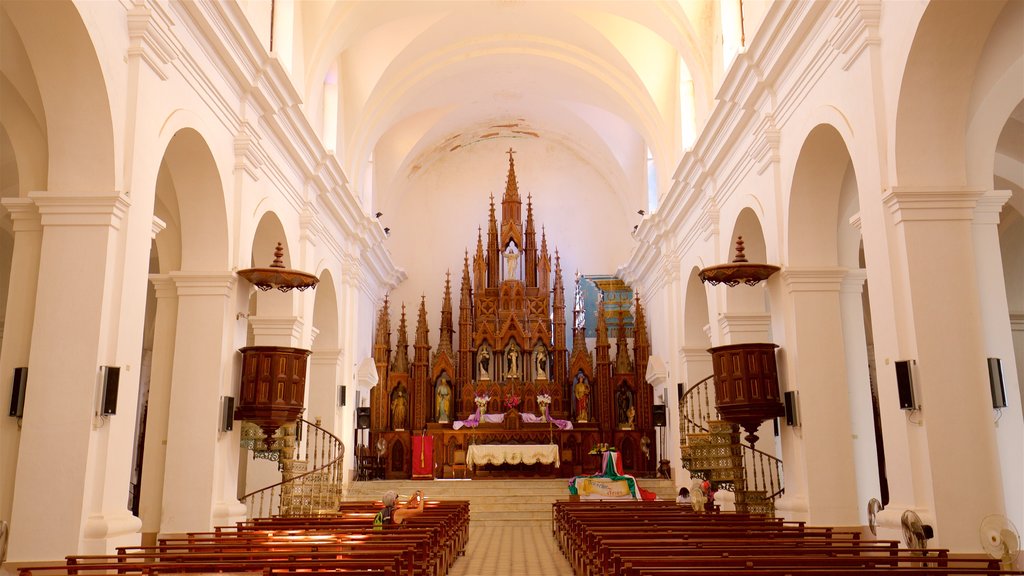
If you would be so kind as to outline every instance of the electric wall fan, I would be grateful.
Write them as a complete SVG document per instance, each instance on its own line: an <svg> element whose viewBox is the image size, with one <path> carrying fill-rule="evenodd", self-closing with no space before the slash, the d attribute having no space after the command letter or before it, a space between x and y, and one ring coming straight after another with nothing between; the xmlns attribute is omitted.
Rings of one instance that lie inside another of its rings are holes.
<svg viewBox="0 0 1024 576"><path fill-rule="evenodd" d="M1013 570L1014 563L1020 551L1020 535L1016 528L1009 519L996 513L983 518L980 527L980 536L982 547L992 558L1000 560L1002 570Z"/></svg>
<svg viewBox="0 0 1024 576"><path fill-rule="evenodd" d="M906 510L901 517L901 524L904 544L909 548L920 551L922 555L926 555L927 541L933 537L933 531L931 526L923 523L919 515L915 512L911 510Z"/></svg>
<svg viewBox="0 0 1024 576"><path fill-rule="evenodd" d="M878 525L877 520L877 515L883 508L881 502L876 498L871 498L867 504L868 527L872 535L877 535L877 529Z"/></svg>

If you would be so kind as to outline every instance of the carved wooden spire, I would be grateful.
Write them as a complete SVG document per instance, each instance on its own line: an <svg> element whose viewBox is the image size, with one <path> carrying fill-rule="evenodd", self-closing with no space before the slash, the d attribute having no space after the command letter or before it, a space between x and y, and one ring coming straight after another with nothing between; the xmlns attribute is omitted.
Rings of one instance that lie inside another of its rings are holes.
<svg viewBox="0 0 1024 576"><path fill-rule="evenodd" d="M409 368L407 327L405 307L403 302L398 334L398 340L396 348L394 360L391 368L392 372L399 373L407 373Z"/></svg>
<svg viewBox="0 0 1024 576"><path fill-rule="evenodd" d="M629 352L627 338L628 336L626 328L620 323L617 329L616 340L616 355L615 360L616 372L621 374L633 372L632 360Z"/></svg>
<svg viewBox="0 0 1024 576"><path fill-rule="evenodd" d="M478 226L478 239L476 251L473 262L473 271L474 287L478 292L484 288L487 274L487 261L484 252L482 236L482 231Z"/></svg>
<svg viewBox="0 0 1024 576"><path fill-rule="evenodd" d="M542 225L542 235L541 246L538 258L537 269L537 285L544 289L551 285L551 258L548 249L546 239L546 232Z"/></svg>
<svg viewBox="0 0 1024 576"><path fill-rule="evenodd" d="M536 239L532 205L532 195L528 195L526 227L523 247L524 255L525 281L527 287L538 287L537 254Z"/></svg>
<svg viewBox="0 0 1024 576"><path fill-rule="evenodd" d="M497 287L500 279L501 249L499 244L498 230L493 193L490 197L490 208L489 217L486 261L487 265L487 276L486 287Z"/></svg>
<svg viewBox="0 0 1024 576"><path fill-rule="evenodd" d="M421 302L418 313L416 332L415 348L414 353L414 362L427 362L429 357L425 355L421 356L421 349L429 350L429 331L427 321L427 314L425 302L425 295L421 295Z"/></svg>
<svg viewBox="0 0 1024 576"><path fill-rule="evenodd" d="M375 363L378 371L378 377L380 381L386 381L388 365L390 361L390 355L391 351L390 344L391 335L390 331L389 298L386 296L378 314L373 354Z"/></svg>
<svg viewBox="0 0 1024 576"><path fill-rule="evenodd" d="M522 202L518 187L513 156L514 152L510 147L508 151L509 159L509 168L506 183L506 189L502 199L502 213L500 246L503 251L510 241L514 241L518 250L524 250L524 241L522 229Z"/></svg>
<svg viewBox="0 0 1024 576"><path fill-rule="evenodd" d="M442 305L440 333L438 352L447 351L451 357L453 354L453 337L454 333L452 301L451 292L450 271L446 271L445 287ZM463 273L468 274L468 269ZM467 265L468 263L468 253L467 255Z"/></svg>

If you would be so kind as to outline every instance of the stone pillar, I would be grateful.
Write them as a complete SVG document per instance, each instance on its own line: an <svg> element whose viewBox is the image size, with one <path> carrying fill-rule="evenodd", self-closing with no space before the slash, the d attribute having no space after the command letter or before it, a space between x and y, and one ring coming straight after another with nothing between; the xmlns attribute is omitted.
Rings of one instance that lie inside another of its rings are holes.
<svg viewBox="0 0 1024 576"><path fill-rule="evenodd" d="M853 453L843 327L840 303L840 285L847 272L839 268L789 268L782 272L786 334L782 366L785 373L779 377L788 383L785 389L799 392L800 428L785 427L783 441L786 504L778 507L798 511L806 501L807 520L815 524L856 525L858 508Z"/></svg>
<svg viewBox="0 0 1024 576"><path fill-rule="evenodd" d="M152 540L160 531L165 474L166 454L168 443L168 427L173 361L174 361L176 325L178 314L177 286L171 276L154 274L149 277L155 289L156 305L154 317L153 356L150 380L140 503L143 539Z"/></svg>
<svg viewBox="0 0 1024 576"><path fill-rule="evenodd" d="M999 214L1003 205L1011 198L1011 191L999 190L988 192L978 200L973 227L974 253L977 263L977 284L979 292L985 357L1000 359L1007 405L995 420L996 436L1007 515L1016 526L1024 525L1024 448L1021 441L1024 436L1020 387L1016 385L1019 375L1014 347L998 230Z"/></svg>
<svg viewBox="0 0 1024 576"><path fill-rule="evenodd" d="M895 249L901 257L904 306L897 310L903 358L916 360L914 378L921 409L915 418L907 418L907 426L916 430L911 436L910 457L918 461L915 471L924 475L914 479L915 506L935 528L934 546L948 548L955 552L981 552L977 529L984 515L1004 512L1001 477L985 357L980 300L973 228L974 210L981 192L964 188L896 187L882 199L893 215Z"/></svg>
<svg viewBox="0 0 1024 576"><path fill-rule="evenodd" d="M100 366L117 364L112 343L118 320L118 246L125 215L129 205L127 198L117 194L98 196L71 196L35 191L29 195L38 207L43 231L39 252L39 268L29 361L29 384L19 452L37 456L19 458L16 474L8 561L18 562L54 559L70 553L110 552L115 545L137 543L141 523L126 508L130 462L117 448L132 441L139 371L122 370L117 415L106 417L97 416L101 386ZM111 475L125 479L117 494L104 493Z"/></svg>
<svg viewBox="0 0 1024 576"><path fill-rule="evenodd" d="M11 281L8 293L3 328L3 339L0 348L0 402L11 399L14 368L28 366L33 325L42 234L39 214L33 201L23 198L5 198L1 201L13 220L14 243L10 273ZM21 434L20 421L6 416L6 411L0 414L0 520L10 521L15 479ZM7 403L0 403L0 407L6 408Z"/></svg>
<svg viewBox="0 0 1024 576"><path fill-rule="evenodd" d="M308 402L306 419L314 423L319 416L323 428L335 433L342 408L339 405L339 391L338 387L342 382L342 360L345 354L339 349L327 349L325 350L314 350L310 357L310 367L307 379Z"/></svg>
<svg viewBox="0 0 1024 576"><path fill-rule="evenodd" d="M229 394L234 387L228 380L234 360L233 332L234 314L231 308L235 277L232 273L202 273L172 272L171 276L177 288L178 309L170 400L161 533L210 530L215 524L225 524L245 516L245 508L238 502L236 493L238 450L237 436L219 432L221 407L220 396Z"/></svg>
<svg viewBox="0 0 1024 576"><path fill-rule="evenodd" d="M849 270L840 285L840 302L846 363L846 381L848 385L848 394L857 490L857 503L864 504L871 498L880 498L880 492L873 409L863 303L863 287L867 276L866 269ZM866 505L859 505L858 510L860 524L867 525Z"/></svg>

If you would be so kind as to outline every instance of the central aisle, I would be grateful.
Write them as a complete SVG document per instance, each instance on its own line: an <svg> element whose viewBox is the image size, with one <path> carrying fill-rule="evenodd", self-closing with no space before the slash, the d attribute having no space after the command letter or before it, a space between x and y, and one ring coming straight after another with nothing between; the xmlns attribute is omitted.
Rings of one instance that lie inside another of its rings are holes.
<svg viewBox="0 0 1024 576"><path fill-rule="evenodd" d="M501 526L478 526L471 522L469 539L465 556L458 559L448 574L454 576L573 576L573 572L568 562L559 551L551 530L550 523Z"/></svg>

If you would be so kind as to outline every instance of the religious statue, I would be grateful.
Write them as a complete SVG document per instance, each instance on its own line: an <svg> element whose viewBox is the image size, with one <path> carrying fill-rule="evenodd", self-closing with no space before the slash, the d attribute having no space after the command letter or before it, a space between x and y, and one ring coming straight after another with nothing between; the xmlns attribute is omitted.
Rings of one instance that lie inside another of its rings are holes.
<svg viewBox="0 0 1024 576"><path fill-rule="evenodd" d="M519 377L519 350L513 345L508 350L506 357L506 378L515 378Z"/></svg>
<svg viewBox="0 0 1024 576"><path fill-rule="evenodd" d="M548 379L547 372L547 364L548 360L546 350L542 347L538 347L535 352L534 356L535 362L535 380L544 380Z"/></svg>
<svg viewBox="0 0 1024 576"><path fill-rule="evenodd" d="M450 419L450 404L451 388L448 382L449 381L447 373L443 372L439 378L435 390L436 414L436 422L441 423L447 423Z"/></svg>
<svg viewBox="0 0 1024 576"><path fill-rule="evenodd" d="M405 392L404 388L399 387L391 402L392 422L393 429L398 430L404 430L406 427L406 413L407 405Z"/></svg>
<svg viewBox="0 0 1024 576"><path fill-rule="evenodd" d="M491 357L488 348L483 347L479 349L478 358L478 380L490 380L490 361Z"/></svg>
<svg viewBox="0 0 1024 576"><path fill-rule="evenodd" d="M588 406L590 387L588 380L582 370L579 370L574 381L574 394L576 399L577 413L577 422L588 422L589 419Z"/></svg>
<svg viewBox="0 0 1024 576"><path fill-rule="evenodd" d="M514 279L518 277L518 271L517 264L519 253L517 248L514 242L510 242L505 251L506 272L505 279Z"/></svg>
<svg viewBox="0 0 1024 576"><path fill-rule="evenodd" d="M632 428L632 419L635 415L635 411L633 407L632 395L629 389L625 386L621 386L616 393L617 422L621 428Z"/></svg>
<svg viewBox="0 0 1024 576"><path fill-rule="evenodd" d="M581 275L577 270L575 280L575 292L574 315L574 329L583 329L585 326L585 314L583 293L581 283Z"/></svg>

